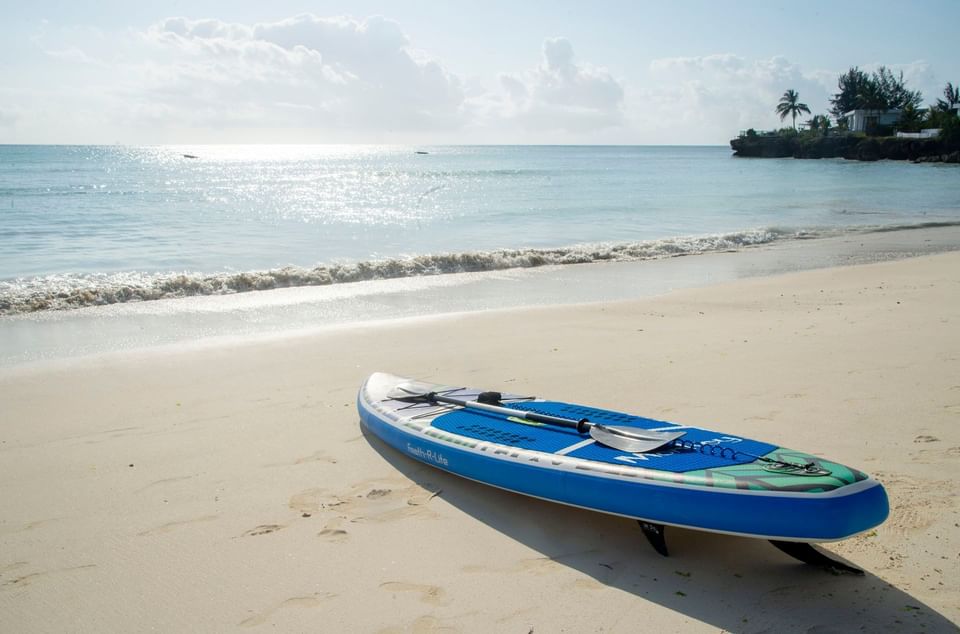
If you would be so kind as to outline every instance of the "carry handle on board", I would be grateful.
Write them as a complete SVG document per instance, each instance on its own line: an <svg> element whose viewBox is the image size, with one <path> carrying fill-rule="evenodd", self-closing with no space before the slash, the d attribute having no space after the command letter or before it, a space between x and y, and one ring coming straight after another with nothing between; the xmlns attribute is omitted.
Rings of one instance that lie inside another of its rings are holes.
<svg viewBox="0 0 960 634"><path fill-rule="evenodd" d="M642 453L649 452L669 444L684 435L682 431L672 432L649 431L642 428L604 425L584 419L577 420L564 418L496 405L486 401L494 400L496 393L483 393L483 399L475 401L459 399L440 394L430 389L432 386L414 382L408 382L397 386L387 394L388 399L450 404L470 409L479 410L506 416L508 420L515 418L573 429L582 435L588 434L598 443L612 448L631 453Z"/></svg>
<svg viewBox="0 0 960 634"><path fill-rule="evenodd" d="M510 407L511 411L509 415L523 418L530 421L570 428L581 434L587 434L590 422L587 418L571 419L525 410L515 410ZM484 392L479 394L475 403L477 409L482 409L496 413L504 413L501 402L502 395L498 392ZM448 398L433 393L434 399L440 402L451 402L442 400Z"/></svg>

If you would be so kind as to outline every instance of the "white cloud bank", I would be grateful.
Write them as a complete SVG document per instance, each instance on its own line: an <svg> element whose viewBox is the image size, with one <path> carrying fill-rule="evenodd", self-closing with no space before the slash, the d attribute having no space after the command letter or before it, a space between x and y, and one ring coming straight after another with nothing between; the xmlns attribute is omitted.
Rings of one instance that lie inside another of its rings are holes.
<svg viewBox="0 0 960 634"><path fill-rule="evenodd" d="M502 74L499 81L507 95L506 108L499 114L506 119L515 120L524 127L532 129L583 132L618 126L622 125L622 108L624 93L622 85L606 70L575 62L573 45L566 38L554 38L544 41L541 64L534 69L520 74Z"/></svg>
<svg viewBox="0 0 960 634"><path fill-rule="evenodd" d="M791 121L781 122L774 113L774 108L784 91L790 88L798 91L802 101L808 104L814 113L826 113L829 94L835 90L836 74L822 72L804 73L799 66L780 56L765 60L751 60L731 54L657 59L650 63L651 86L636 95L640 106L632 111L635 125L653 135L657 124L669 126L675 143L722 143L740 130L748 128L766 129L789 125Z"/></svg>
<svg viewBox="0 0 960 634"><path fill-rule="evenodd" d="M561 37L544 41L542 64L528 71L501 75L498 90L475 90L468 97L462 80L433 58L414 50L398 24L381 16L358 20L303 15L272 23L248 25L172 17L148 29L142 39L157 52L143 67L143 80L133 92L142 96L143 107L136 114L161 119L173 115L195 127L282 127L313 130L317 141L327 134L340 141L356 137L397 138L426 132L452 135L459 131L485 138L492 134L500 140L526 140L527 131L549 140L552 134L584 134L622 124L623 86L606 71L574 60L573 44Z"/></svg>
<svg viewBox="0 0 960 634"><path fill-rule="evenodd" d="M577 56L572 42L562 36L544 40L539 62L527 68L488 69L488 77L466 79L415 46L397 22L384 18L319 17L307 14L267 23L247 24L173 17L142 30L110 35L97 30L44 28L35 41L44 61L47 76L38 81L25 71L0 88L0 142L126 142L130 143L263 142L724 143L741 129L779 127L773 108L786 88L796 89L815 112L825 112L838 75L845 70L806 72L782 56L760 61L730 54L660 59L629 68L629 80ZM904 65L906 80L931 78L927 64Z"/></svg>
<svg viewBox="0 0 960 634"><path fill-rule="evenodd" d="M211 20L192 21L174 17L150 28L143 37L158 53L148 65L144 83L138 88L145 96L170 107L198 125L234 125L374 131L440 129L460 126L463 92L459 80L433 59L415 59L408 48L409 42L397 23L376 16L361 22L345 18L319 18L308 14L272 23L248 26Z"/></svg>
<svg viewBox="0 0 960 634"><path fill-rule="evenodd" d="M713 55L656 59L649 63L650 83L631 95L631 107L628 113L631 128L652 143L702 143L723 144L738 132L749 128L774 129L792 125L792 119L780 120L773 110L786 89L795 89L811 110L811 114L828 114L830 107L829 98L838 91L838 77L848 69L806 71L783 56L775 56L769 59L749 59L731 53ZM908 88L921 90L929 103L939 90L937 79L925 61L904 64L886 64L894 73L903 72ZM862 64L859 69L873 73L881 64ZM810 117L803 115L797 121L798 126Z"/></svg>

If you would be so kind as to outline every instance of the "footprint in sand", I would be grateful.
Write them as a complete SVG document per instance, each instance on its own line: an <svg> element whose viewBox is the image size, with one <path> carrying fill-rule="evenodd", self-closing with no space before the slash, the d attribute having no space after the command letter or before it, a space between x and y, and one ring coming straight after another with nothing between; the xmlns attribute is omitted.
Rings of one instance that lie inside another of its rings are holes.
<svg viewBox="0 0 960 634"><path fill-rule="evenodd" d="M348 538L348 532L345 530L340 528L342 522L342 518L336 518L325 524L324 528L316 535L328 541L337 543L346 541Z"/></svg>
<svg viewBox="0 0 960 634"><path fill-rule="evenodd" d="M0 566L0 585L6 585L12 581L2 581L3 577L8 573L16 570L24 566L28 565L28 562L23 561L20 561Z"/></svg>
<svg viewBox="0 0 960 634"><path fill-rule="evenodd" d="M607 589L607 586L598 580L590 578L582 578L574 580L573 584L575 590L603 590Z"/></svg>
<svg viewBox="0 0 960 634"><path fill-rule="evenodd" d="M407 498L406 503L410 506L421 506L426 504L442 493L442 489L434 487L433 485L427 484L422 487L418 486L410 488L414 489L413 493Z"/></svg>
<svg viewBox="0 0 960 634"><path fill-rule="evenodd" d="M382 493L376 490L372 491L372 496L368 495L365 500L354 509L355 515L351 521L364 521L380 523L388 522L415 517L424 518L437 517L437 513L426 504L434 495L421 489L414 485L403 490L397 491L389 491Z"/></svg>
<svg viewBox="0 0 960 634"><path fill-rule="evenodd" d="M563 567L555 558L545 557L529 559L520 561L516 568L520 571L541 575L548 574L553 574Z"/></svg>
<svg viewBox="0 0 960 634"><path fill-rule="evenodd" d="M10 586L17 587L22 587L30 585L35 580L52 575L58 575L62 573L67 573L75 571L96 568L96 564L87 564L85 565L77 566L47 571L31 573L14 578L8 581L3 582L1 587L6 587Z"/></svg>
<svg viewBox="0 0 960 634"><path fill-rule="evenodd" d="M299 458L292 464L297 465L313 462L326 462L332 464L336 464L337 460L321 451L317 451L310 455Z"/></svg>
<svg viewBox="0 0 960 634"><path fill-rule="evenodd" d="M269 609L241 621L238 625L244 627L253 627L267 623L276 612L283 609L292 607L301 608L316 608L326 601L333 598L338 595L332 593L324 592L320 592L305 596L289 598Z"/></svg>
<svg viewBox="0 0 960 634"><path fill-rule="evenodd" d="M289 508L302 514L305 513L314 514L320 512L320 510L334 507L342 505L344 502L336 496L326 493L324 489L318 488L311 488L291 496L288 502Z"/></svg>
<svg viewBox="0 0 960 634"><path fill-rule="evenodd" d="M594 548L583 551L563 554L552 557L539 557L519 560L504 566L496 566L469 564L461 568L462 572L473 574L505 574L528 573L539 575L554 574L565 566L562 561L571 559L595 553Z"/></svg>
<svg viewBox="0 0 960 634"><path fill-rule="evenodd" d="M284 528L284 525L272 524L264 524L249 530L243 533L243 536L257 536L272 533L280 530Z"/></svg>
<svg viewBox="0 0 960 634"><path fill-rule="evenodd" d="M440 604L445 594L444 590L437 586L425 584L417 584L402 582L391 581L380 584L380 588L393 593L417 593L422 602L434 604Z"/></svg>
<svg viewBox="0 0 960 634"><path fill-rule="evenodd" d="M426 508L429 502L441 492L437 488L426 488L404 481L371 480L359 483L342 493L329 493L319 488L308 489L294 495L289 499L288 507L298 512L314 514L330 509L345 520L358 521L386 522L413 516L434 516L434 512Z"/></svg>
<svg viewBox="0 0 960 634"><path fill-rule="evenodd" d="M334 528L325 528L318 533L318 536L332 542L345 542L348 538L348 533L346 530Z"/></svg>

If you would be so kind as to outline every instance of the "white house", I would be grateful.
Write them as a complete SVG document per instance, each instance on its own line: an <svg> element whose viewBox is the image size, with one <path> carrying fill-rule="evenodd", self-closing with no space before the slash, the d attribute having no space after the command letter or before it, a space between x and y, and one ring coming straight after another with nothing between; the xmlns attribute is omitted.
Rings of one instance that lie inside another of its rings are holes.
<svg viewBox="0 0 960 634"><path fill-rule="evenodd" d="M939 128L932 128L928 129L923 129L919 132L906 132L896 131L896 138L914 138L918 139L927 138L935 138L939 136L941 129Z"/></svg>
<svg viewBox="0 0 960 634"><path fill-rule="evenodd" d="M937 138L942 130L939 128L927 128L922 130L919 132L907 132L897 131L895 135L899 138ZM957 107L951 108L947 111L960 118L960 104ZM852 111L851 114L858 111Z"/></svg>
<svg viewBox="0 0 960 634"><path fill-rule="evenodd" d="M902 111L898 109L892 110L864 109L858 109L847 112L843 116L846 121L848 130L854 132L864 132L879 126L889 126L894 125L899 121Z"/></svg>

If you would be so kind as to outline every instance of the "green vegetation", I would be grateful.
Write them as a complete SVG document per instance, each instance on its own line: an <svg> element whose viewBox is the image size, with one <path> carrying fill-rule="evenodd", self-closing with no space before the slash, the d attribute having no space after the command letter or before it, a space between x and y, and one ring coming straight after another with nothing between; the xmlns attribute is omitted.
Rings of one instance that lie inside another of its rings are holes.
<svg viewBox="0 0 960 634"><path fill-rule="evenodd" d="M774 109L782 121L791 116L793 125L776 131L757 131L751 128L730 143L737 156L815 158L837 157L870 161L882 159L960 163L960 88L947 83L940 98L928 108L922 108L922 94L907 87L902 73L896 74L882 66L870 75L853 66L838 78L838 91L830 99L833 122L828 114L816 114L805 122L802 130L796 129L797 114L811 114L809 107L799 101L798 91L787 89ZM853 110L880 111L866 113L866 132L847 131L847 119L842 115ZM939 129L939 136L894 137L894 131L918 132L926 129ZM894 111L888 121L896 120L895 125L879 124L886 116L885 111Z"/></svg>
<svg viewBox="0 0 960 634"><path fill-rule="evenodd" d="M794 89L788 89L781 98L776 108L776 111L782 122L790 114L793 120L793 127L796 131L796 116L803 113L810 114L810 108L805 104L799 102L799 95Z"/></svg>
<svg viewBox="0 0 960 634"><path fill-rule="evenodd" d="M946 144L953 146L960 146L960 119L954 114L951 116L945 116L940 126L941 133L938 138Z"/></svg>
<svg viewBox="0 0 960 634"><path fill-rule="evenodd" d="M960 89L948 81L943 91L943 98L937 98L936 103L926 109L922 108L922 93L908 88L901 72L897 75L883 65L870 75L854 66L838 77L838 91L830 99L831 106L829 114L817 114L805 122L805 130L799 133L802 138L813 138L847 132L847 122L844 114L853 110L899 111L899 121L893 126L875 126L866 132L868 136L891 136L894 131L915 132L930 128L938 128L951 135L957 127L957 111L960 106ZM752 137L777 135L790 138L797 134L796 115L812 113L807 105L800 102L798 93L792 89L787 89L779 101L775 109L782 122L788 115L792 117L793 128L784 128L777 132L758 133L752 129L742 136Z"/></svg>
<svg viewBox="0 0 960 634"><path fill-rule="evenodd" d="M831 121L829 117L825 115L814 115L811 119L806 122L807 129L814 134L824 136L828 133L831 127Z"/></svg>
<svg viewBox="0 0 960 634"><path fill-rule="evenodd" d="M941 137L955 139L960 135L960 121L958 121L957 110L960 106L960 90L949 81L942 92L944 99L938 98L936 104L930 107L927 119L928 127L936 127L941 128Z"/></svg>
<svg viewBox="0 0 960 634"><path fill-rule="evenodd" d="M905 132L916 132L920 130L924 127L930 127L925 125L926 121L924 111L911 104L909 104L901 110L901 114L896 128Z"/></svg>
<svg viewBox="0 0 960 634"><path fill-rule="evenodd" d="M945 87L943 93L946 99L944 100L938 98L937 100L936 109L943 111L948 111L955 108L960 102L960 88L954 87L951 82L948 82Z"/></svg>
<svg viewBox="0 0 960 634"><path fill-rule="evenodd" d="M911 91L905 85L902 70L897 77L886 67L882 66L870 76L855 67L851 68L838 78L838 91L830 100L832 107L830 112L838 122L842 121L844 113L857 109L892 110L901 110L908 107L917 108L922 104L922 94L918 91Z"/></svg>

